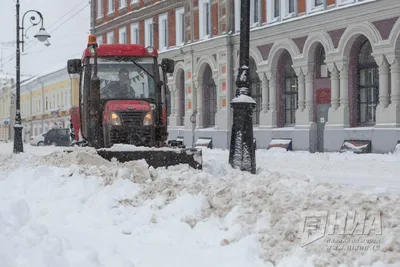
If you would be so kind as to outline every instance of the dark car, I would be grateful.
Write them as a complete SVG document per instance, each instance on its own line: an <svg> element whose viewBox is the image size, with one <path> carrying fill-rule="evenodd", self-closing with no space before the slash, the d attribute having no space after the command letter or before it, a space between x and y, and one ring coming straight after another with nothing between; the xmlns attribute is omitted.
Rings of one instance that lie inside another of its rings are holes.
<svg viewBox="0 0 400 267"><path fill-rule="evenodd" d="M52 145L57 146L70 146L72 141L71 134L71 132L69 128L53 128L46 133L44 141L44 145L48 146Z"/></svg>

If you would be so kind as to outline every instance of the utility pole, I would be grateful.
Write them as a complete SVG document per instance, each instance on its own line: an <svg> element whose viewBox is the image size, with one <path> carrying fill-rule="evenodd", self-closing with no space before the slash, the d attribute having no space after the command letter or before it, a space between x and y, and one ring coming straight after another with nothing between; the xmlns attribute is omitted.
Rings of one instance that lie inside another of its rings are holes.
<svg viewBox="0 0 400 267"><path fill-rule="evenodd" d="M96 18L96 2L98 1L94 0L91 0L91 12L92 16L91 23L91 34L95 34Z"/></svg>
<svg viewBox="0 0 400 267"><path fill-rule="evenodd" d="M229 162L233 168L239 167L243 171L248 171L255 175L256 171L255 150L255 144L253 141L253 133L252 112L256 105L255 100L251 97L251 93L249 89L249 76L250 72L249 67L249 54L250 32L250 0L241 0L241 13L240 36L240 61L238 70L238 74L236 82L237 88L235 95L231 102L231 107L233 110L233 122L232 126Z"/></svg>
<svg viewBox="0 0 400 267"><path fill-rule="evenodd" d="M25 12L22 18L22 26L20 26L20 1L16 0L16 63L16 94L15 99L16 103L15 108L16 109L15 113L14 136L14 143L13 152L17 154L23 152L23 145L22 132L23 128L21 115L20 110L20 67L21 69L20 59L21 53L20 48L20 44L22 44L22 52L24 52L24 39L26 32L24 34L24 22L25 16L29 13L35 13L30 18L31 26L35 26L41 23L40 31L33 37L44 43L51 36L45 30L43 26L43 18L42 14L38 11L34 10L29 10ZM40 18L37 22L37 15ZM20 37L20 32L23 34ZM22 37L22 40L19 38Z"/></svg>

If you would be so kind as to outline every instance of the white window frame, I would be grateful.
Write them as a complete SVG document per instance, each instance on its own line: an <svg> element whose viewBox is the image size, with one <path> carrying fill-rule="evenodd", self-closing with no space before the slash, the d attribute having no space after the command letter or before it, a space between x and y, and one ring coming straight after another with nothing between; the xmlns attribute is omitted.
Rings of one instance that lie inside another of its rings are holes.
<svg viewBox="0 0 400 267"><path fill-rule="evenodd" d="M97 37L97 41L98 45L100 45L104 43L103 40L103 36L102 35Z"/></svg>
<svg viewBox="0 0 400 267"><path fill-rule="evenodd" d="M200 0L199 3L199 27L200 39L207 39L211 37L212 33L212 4L210 0ZM210 18L206 18L206 14L207 14L205 9L207 4L209 5L209 17ZM209 21L209 34L207 34L206 29L206 20L208 19Z"/></svg>
<svg viewBox="0 0 400 267"><path fill-rule="evenodd" d="M185 19L184 17L185 15L183 6L182 8L178 8L175 12L176 22L175 29L176 27L176 44L177 46L184 45L185 43ZM181 32L181 31L183 27L183 32ZM183 18L182 20L182 16L183 14Z"/></svg>
<svg viewBox="0 0 400 267"><path fill-rule="evenodd" d="M169 34L168 15L169 14L166 13L159 15L158 29L159 37L159 49L160 51L168 49ZM164 21L166 24L166 29L164 29Z"/></svg>
<svg viewBox="0 0 400 267"><path fill-rule="evenodd" d="M138 0L131 0L131 4L135 4L138 3Z"/></svg>
<svg viewBox="0 0 400 267"><path fill-rule="evenodd" d="M275 8L274 1L276 0L267 0L267 23L269 24L281 21L281 14L282 6L282 2L279 0L279 15L278 17L274 17L275 12Z"/></svg>
<svg viewBox="0 0 400 267"><path fill-rule="evenodd" d="M140 42L139 24L139 23L134 23L130 25L131 39L131 44L139 44Z"/></svg>
<svg viewBox="0 0 400 267"><path fill-rule="evenodd" d="M296 16L297 16L298 12L298 0L281 0L280 6L281 8L281 17L283 20L292 18ZM289 1L293 1L294 5L294 12L290 13L289 12Z"/></svg>
<svg viewBox="0 0 400 267"><path fill-rule="evenodd" d="M306 4L307 10L307 14L314 12L316 12L326 10L327 6L327 1L329 0L323 0L323 1L322 5L315 6L315 0L307 0Z"/></svg>
<svg viewBox="0 0 400 267"><path fill-rule="evenodd" d="M337 0L336 3L337 6L342 6L356 3L361 2L363 1L361 0Z"/></svg>
<svg viewBox="0 0 400 267"><path fill-rule="evenodd" d="M154 27L153 18L152 18L145 20L145 45L146 47L150 46L154 46ZM152 28L152 32L150 32L150 27Z"/></svg>
<svg viewBox="0 0 400 267"><path fill-rule="evenodd" d="M119 44L127 44L127 31L126 26L119 28ZM124 39L123 43L122 40L122 39Z"/></svg>
<svg viewBox="0 0 400 267"><path fill-rule="evenodd" d="M98 19L103 17L103 0L97 0L97 17Z"/></svg>
<svg viewBox="0 0 400 267"><path fill-rule="evenodd" d="M114 13L115 8L114 5L114 0L108 0L108 14L110 14Z"/></svg>
<svg viewBox="0 0 400 267"><path fill-rule="evenodd" d="M119 0L119 9L122 9L127 7L127 0Z"/></svg>
<svg viewBox="0 0 400 267"><path fill-rule="evenodd" d="M107 44L114 44L115 39L114 38L114 31L110 31L112 32L108 32L107 35ZM113 39L112 40L112 41L109 40Z"/></svg>
<svg viewBox="0 0 400 267"><path fill-rule="evenodd" d="M250 27L256 27L261 25L262 17L261 19L262 14L261 9L261 0L250 0ZM257 16L258 14L258 21L255 20L255 12L254 14L255 1L257 1L258 9ZM239 4L239 23L240 21L240 2Z"/></svg>
<svg viewBox="0 0 400 267"><path fill-rule="evenodd" d="M240 30L240 24L241 10L240 6L241 2L240 0L235 0L234 5L234 9L235 19L234 24L235 28L235 32L239 32Z"/></svg>

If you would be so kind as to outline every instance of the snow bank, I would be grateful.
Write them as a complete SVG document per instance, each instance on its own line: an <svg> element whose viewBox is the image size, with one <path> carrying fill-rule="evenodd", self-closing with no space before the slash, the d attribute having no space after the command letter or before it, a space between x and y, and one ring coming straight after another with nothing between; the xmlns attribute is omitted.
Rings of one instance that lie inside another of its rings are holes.
<svg viewBox="0 0 400 267"><path fill-rule="evenodd" d="M0 179L0 249L0 266L126 266L144 267L167 266L187 267L220 266L279 267L360 266L400 266L400 229L398 222L400 216L399 193L386 191L387 183L399 188L398 174L400 170L397 155L359 155L334 153L314 154L300 152L284 153L257 150L258 175L253 175L232 169L227 162L228 151L203 149L204 168L202 172L195 171L184 165L161 169L150 168L142 161L122 164L117 162L105 162L87 148L70 153L55 153L44 156L29 154L15 156L3 155L7 167L0 165L0 173L4 178ZM382 212L382 236L372 236L380 241L377 251L334 250L323 240L318 240L302 248L301 216L304 211L327 211L378 210ZM351 186L337 185L323 181L323 177L342 182L347 181L353 182ZM370 188L371 180L377 183Z"/></svg>

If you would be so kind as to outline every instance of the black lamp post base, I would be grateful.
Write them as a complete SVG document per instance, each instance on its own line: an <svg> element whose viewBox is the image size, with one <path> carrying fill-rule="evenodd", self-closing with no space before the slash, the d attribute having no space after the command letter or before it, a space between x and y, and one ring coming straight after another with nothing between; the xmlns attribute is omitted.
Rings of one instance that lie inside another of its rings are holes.
<svg viewBox="0 0 400 267"><path fill-rule="evenodd" d="M247 171L256 174L256 166L255 149L256 151L255 143L253 137L253 129L252 114L255 104L250 102L232 102L231 107L233 110L233 121L231 137L231 143L230 148L229 161L230 165L234 168L240 168L241 171Z"/></svg>
<svg viewBox="0 0 400 267"><path fill-rule="evenodd" d="M22 132L23 127L18 125L17 125L15 126L14 127L14 147L13 152L15 153L19 153L24 152L23 149Z"/></svg>

